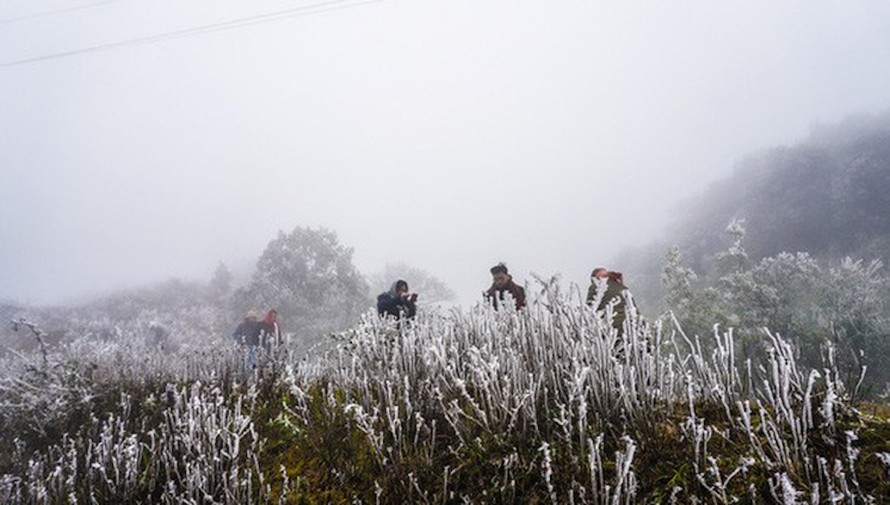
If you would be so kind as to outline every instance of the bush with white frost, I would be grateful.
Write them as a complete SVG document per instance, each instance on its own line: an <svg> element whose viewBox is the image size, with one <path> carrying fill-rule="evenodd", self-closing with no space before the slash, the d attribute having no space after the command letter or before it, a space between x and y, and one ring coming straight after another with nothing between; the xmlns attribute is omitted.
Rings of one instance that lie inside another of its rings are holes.
<svg viewBox="0 0 890 505"><path fill-rule="evenodd" d="M563 293L555 283L543 282L528 310L476 308L420 313L415 321L398 325L369 313L321 356L297 359L285 349L266 359L248 386L242 383L237 352L221 341L213 353L183 344L173 351L92 340L4 360L0 388L0 419L12 442L13 461L0 466L0 500L13 503L99 502L178 502L254 503L311 501L341 503L509 503L538 502L609 504L652 503L871 503L889 491L885 483L890 447L863 444L887 432L886 423L858 413L850 402L851 389L838 371L836 349L828 344L820 367L801 367L795 347L778 334L761 333L761 362L736 355L736 332L718 328L703 338L685 334L671 317L649 322L630 316L625 333L615 332L606 316L592 311L576 288ZM26 432L32 420L43 420L47 433ZM79 424L65 423L71 413L82 417ZM62 390L71 396L60 403L52 403Z"/></svg>
<svg viewBox="0 0 890 505"><path fill-rule="evenodd" d="M734 221L726 228L733 244L715 257L713 267L708 275L700 276L682 264L679 248L673 248L668 254L662 278L666 292L665 307L674 312L682 325L690 334L707 335L715 323L738 329L743 336L737 343L739 355L761 359L759 341L765 327L780 335L793 345L799 362L805 366L818 369L823 359L823 344L830 341L835 348L839 368L849 381L856 382L862 368L869 369L863 392L875 397L890 393L890 279L886 276L881 262L846 259L828 266L806 253L783 253L754 262L749 258L743 246L745 233L742 221Z"/></svg>

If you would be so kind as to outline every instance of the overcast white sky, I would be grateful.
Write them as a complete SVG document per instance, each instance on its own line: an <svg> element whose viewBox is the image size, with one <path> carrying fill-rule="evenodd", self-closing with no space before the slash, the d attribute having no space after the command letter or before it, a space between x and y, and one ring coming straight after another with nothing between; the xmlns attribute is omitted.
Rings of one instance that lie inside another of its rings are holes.
<svg viewBox="0 0 890 505"><path fill-rule="evenodd" d="M334 228L343 243L355 248L355 263L368 274L390 261L403 261L434 272L469 302L489 283L488 267L504 259L522 279L531 271L584 283L591 268L610 261L621 248L660 237L674 205L730 172L735 161L753 150L803 139L813 122L833 122L850 113L890 109L890 2L883 1L460 1L386 0L237 29L0 68L0 297L34 303L58 303L78 296L177 277L207 279L219 259L237 268L252 262L278 230L305 225ZM96 7L14 21L18 17L93 3L57 0L4 0L0 5L0 64L310 4L306 1L112 0Z"/></svg>

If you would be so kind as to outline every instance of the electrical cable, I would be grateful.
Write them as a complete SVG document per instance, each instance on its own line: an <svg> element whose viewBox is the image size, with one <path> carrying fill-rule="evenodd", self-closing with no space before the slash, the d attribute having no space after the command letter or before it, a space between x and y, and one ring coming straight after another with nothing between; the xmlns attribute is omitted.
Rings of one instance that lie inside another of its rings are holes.
<svg viewBox="0 0 890 505"><path fill-rule="evenodd" d="M178 38L200 35L282 20L302 16L316 14L354 7L362 5L381 2L383 0L329 0L316 3L269 13L246 17L184 29L175 30L154 35L107 43L89 47L12 61L0 64L0 68L16 66L88 53L103 51L133 45L151 44Z"/></svg>
<svg viewBox="0 0 890 505"><path fill-rule="evenodd" d="M102 0L96 2L54 10L46 11L4 19L0 19L0 25L8 24L22 21L32 19L54 15L69 12L93 8L107 4L113 3L120 0Z"/></svg>

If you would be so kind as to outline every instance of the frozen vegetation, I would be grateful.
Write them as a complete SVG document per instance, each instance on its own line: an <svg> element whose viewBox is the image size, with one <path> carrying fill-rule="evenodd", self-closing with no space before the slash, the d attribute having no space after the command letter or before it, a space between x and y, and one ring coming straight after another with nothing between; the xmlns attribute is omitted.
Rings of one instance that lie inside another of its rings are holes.
<svg viewBox="0 0 890 505"><path fill-rule="evenodd" d="M228 339L211 340L199 329L174 332L164 345L138 336L136 322L103 339L85 337L57 346L38 345L33 352L8 354L0 365L0 501L7 503L581 503L600 504L659 503L885 503L890 492L890 427L880 406L855 402L857 382L840 378L831 344L822 346L823 365L814 370L799 366L794 345L767 331L756 336L763 350L757 362L737 357L734 330L718 327L700 338L685 334L670 314L650 322L632 316L623 336L583 303L578 289L563 292L555 281L538 285L536 301L523 311L484 308L423 313L412 323L394 324L367 313L352 330L335 336L336 346L304 356L282 348L264 357L261 370L244 380L238 352Z"/></svg>

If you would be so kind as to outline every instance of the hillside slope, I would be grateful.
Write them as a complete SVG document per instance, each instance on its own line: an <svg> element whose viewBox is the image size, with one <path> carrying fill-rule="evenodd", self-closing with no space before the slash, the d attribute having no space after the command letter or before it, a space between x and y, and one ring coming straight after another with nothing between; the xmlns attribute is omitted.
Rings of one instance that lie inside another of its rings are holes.
<svg viewBox="0 0 890 505"><path fill-rule="evenodd" d="M680 204L677 215L665 238L646 247L624 252L617 263L626 271L638 295L654 306L660 298L659 278L668 246L679 245L687 264L700 273L708 272L714 255L728 246L730 241L724 230L733 219L744 219L746 231L745 248L754 261L786 251L793 252L804 251L821 260L837 260L847 257L888 260L890 256L890 111L875 115L852 116L837 124L814 127L808 138L796 145L771 148L750 156L740 162L731 177L714 183L705 193Z"/></svg>

